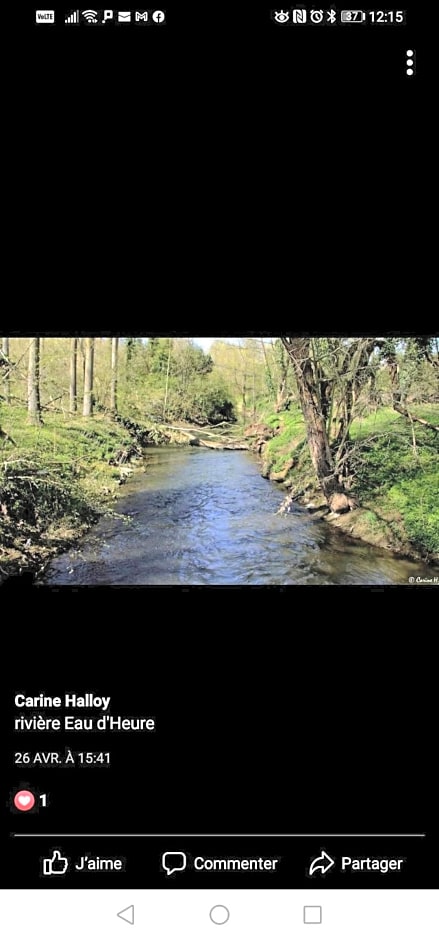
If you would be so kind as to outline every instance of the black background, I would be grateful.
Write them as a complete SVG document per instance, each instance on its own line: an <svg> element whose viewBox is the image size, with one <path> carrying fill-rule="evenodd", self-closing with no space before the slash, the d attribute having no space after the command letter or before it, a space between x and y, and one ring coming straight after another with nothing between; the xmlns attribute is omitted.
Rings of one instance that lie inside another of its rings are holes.
<svg viewBox="0 0 439 940"><path fill-rule="evenodd" d="M31 670L26 652L12 652L5 701L8 732L3 791L3 833L8 862L3 875L5 887L115 887L210 887L214 881L236 887L272 887L316 885L304 874L308 860L322 848L336 854L406 855L410 861L403 875L333 876L321 880L328 887L433 887L435 869L426 863L433 853L432 678L428 637L419 634L408 650L401 647L400 634L358 626L356 602L346 597L343 626L325 626L328 609L312 600L309 612L300 609L292 595L272 595L271 612L261 615L262 592L256 605L248 592L241 592L241 616L251 623L229 627L237 592L161 593L162 615L152 614L150 591L118 590L105 603L102 592L76 591L39 597L31 605L35 647ZM11 735L14 691L63 695L63 690L112 695L112 714L156 716L158 729L155 733ZM106 840L78 839L12 840L11 832L88 833L406 833L427 831L428 840L284 840L178 840ZM179 850L208 855L281 855L285 857L278 875L184 875L185 883L163 876L158 863L161 852ZM126 855L129 864L124 875L78 875L57 880L40 878L40 856L56 846L68 854ZM12 753L19 750L64 748L112 751L112 768L35 770L12 766ZM10 793L21 787L49 793L51 807L30 814L10 813ZM91 602L103 609L86 633L81 624ZM214 626L208 614L213 606L220 616L220 626ZM67 603L73 626L64 623ZM381 611L386 601L377 595ZM46 622L42 632L35 623Z"/></svg>
<svg viewBox="0 0 439 940"><path fill-rule="evenodd" d="M353 91L350 85L367 86L381 85L382 97L402 86L408 90L420 77L408 79L405 74L405 53L408 48L418 49L419 27L421 15L419 5L408 4L398 7L407 10L407 25L338 25L334 27L277 25L271 16L272 10L282 8L274 3L245 1L191 5L171 0L161 7L167 14L167 25L142 27L133 25L65 27L63 20L69 6L52 4L58 18L55 26L35 25L35 7L27 6L28 26L32 29L36 56L53 56L53 61L68 68L73 67L75 74L88 68L97 73L112 62L118 85L124 88L124 74L138 80L147 75L154 79L153 88L144 90L145 105L150 104L150 97L162 93L165 85L177 92L191 73L202 91L217 84L240 97L244 85L251 94L258 90L280 98L286 111L293 110L309 84L319 90L329 107L344 108L343 98L332 99L330 92L332 82L342 82L348 95ZM98 88L90 88L90 95L105 95L105 83L109 77L102 74L103 82ZM380 9L380 5L365 4L365 8ZM391 4L381 8L399 9Z"/></svg>

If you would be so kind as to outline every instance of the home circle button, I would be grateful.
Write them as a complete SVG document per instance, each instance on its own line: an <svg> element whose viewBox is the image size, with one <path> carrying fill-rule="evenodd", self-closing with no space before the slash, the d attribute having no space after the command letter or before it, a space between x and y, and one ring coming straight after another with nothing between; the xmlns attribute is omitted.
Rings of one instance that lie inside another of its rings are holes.
<svg viewBox="0 0 439 940"><path fill-rule="evenodd" d="M216 905L211 909L210 914L210 918L212 922L218 925L223 925L229 920L230 916L230 912L225 906L221 905Z"/></svg>

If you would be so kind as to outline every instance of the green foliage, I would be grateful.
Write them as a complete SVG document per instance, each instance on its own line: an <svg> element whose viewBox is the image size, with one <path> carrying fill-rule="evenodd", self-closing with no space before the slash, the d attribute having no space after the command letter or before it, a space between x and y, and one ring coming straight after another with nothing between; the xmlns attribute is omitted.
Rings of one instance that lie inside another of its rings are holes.
<svg viewBox="0 0 439 940"><path fill-rule="evenodd" d="M394 432L396 426L400 427L402 423L401 416L390 407L380 408L380 409L372 414L365 416L358 417L354 422L351 428L350 436L353 441L380 433Z"/></svg>
<svg viewBox="0 0 439 940"><path fill-rule="evenodd" d="M408 538L425 552L437 552L438 528L438 434L418 424L414 425L391 409L392 398L398 391L410 410L434 424L439 424L438 340L424 337L364 341L326 337L312 340L311 363L321 405L327 404L327 424L334 440L343 420L349 419L353 490L360 504L376 517L368 519L371 527L379 525L380 513L396 513ZM220 340L213 344L209 356L193 340L157 337L147 339L128 338L119 342L118 411L141 424L188 422L215 424L222 421L266 424L276 432L265 448L264 457L269 468L277 473L293 462L289 475L296 485L314 480L302 414L293 398L297 393L292 365L282 342L246 337L236 343ZM90 509L99 501L103 481L114 487L112 457L130 444L130 434L104 417L110 406L111 370L111 340L96 338L93 396L96 403L95 418L69 417L69 393L70 339L41 339L41 392L44 426L29 426L26 408L29 340L11 338L9 360L13 366L8 384L14 406L6 406L0 383L0 427L17 442L17 449L4 437L0 437L0 484L8 506L0 515L2 530L22 513L37 525L68 511L81 514L86 504ZM78 340L78 400L80 413L83 390L84 343ZM33 495L40 502L39 521L32 514Z"/></svg>
<svg viewBox="0 0 439 940"><path fill-rule="evenodd" d="M190 382L183 395L176 386L171 387L167 410L167 419L178 420L200 423L210 423L214 424L223 421L236 422L235 410L227 389L220 379L210 378L207 380L199 378Z"/></svg>
<svg viewBox="0 0 439 940"><path fill-rule="evenodd" d="M306 438L303 417L299 407L295 405L291 411L285 411L265 418L265 423L276 431L275 436L268 441L264 453L264 459L269 470L276 473L282 471L286 463L299 454L294 453L298 447L305 442ZM306 454L309 460L309 467L311 464L308 449L306 449Z"/></svg>
<svg viewBox="0 0 439 940"><path fill-rule="evenodd" d="M46 529L61 523L65 526L68 522L74 525L93 522L97 517L99 507L105 504L104 493L115 488L114 471L110 465L111 458L121 449L129 446L131 439L127 432L104 417L97 416L93 419L69 418L64 421L58 415L46 414L44 426L29 426L25 409L3 406L2 421L4 429L13 436L17 446L3 439L0 445L0 541L3 548L20 544L25 541L24 535L38 541Z"/></svg>
<svg viewBox="0 0 439 940"><path fill-rule="evenodd" d="M183 385L194 375L205 375L212 371L213 365L212 358L193 342L189 340L153 337L149 339L144 349L143 361L147 373L167 374L169 365L169 374Z"/></svg>
<svg viewBox="0 0 439 940"><path fill-rule="evenodd" d="M276 396L276 392L271 370L268 365L265 368L265 380L267 388L268 393L271 401L274 401Z"/></svg>
<svg viewBox="0 0 439 940"><path fill-rule="evenodd" d="M20 407L4 406L2 410L2 421L4 429L13 437L18 447L20 456L36 458L43 464L49 465L53 460L69 469L101 460L109 460L116 450L131 440L129 434L103 415L97 415L93 418L74 418L67 416L64 420L62 415L48 412L44 416L44 426L33 426L28 424L26 410ZM0 464L16 458L17 452L11 444L6 442L0 445Z"/></svg>
<svg viewBox="0 0 439 940"><path fill-rule="evenodd" d="M393 534L412 542L414 548L426 554L437 554L439 550L439 487L438 434L420 424L415 424L416 452L414 448L410 422L390 408L382 408L375 413L354 421L351 431L351 442L354 470L352 493L364 509L363 518L368 530L388 541L385 531L397 514L398 523ZM264 449L264 460L267 471L278 473L293 459L295 463L287 475L294 489L303 489L316 483L306 442L305 431L300 409L294 405L291 411L260 416L262 421L277 432ZM439 407L431 404L415 408L417 415L438 425Z"/></svg>
<svg viewBox="0 0 439 940"><path fill-rule="evenodd" d="M172 358L172 338L163 338L153 337L148 339L144 357L147 373L162 373L166 375L168 367L168 363Z"/></svg>
<svg viewBox="0 0 439 940"><path fill-rule="evenodd" d="M283 442L288 442L292 435L301 430L304 432L304 423L302 414L299 404L294 404L290 409L282 412L268 415L264 414L263 419L268 426L278 430L279 434L282 438Z"/></svg>
<svg viewBox="0 0 439 940"><path fill-rule="evenodd" d="M433 554L439 552L439 487L438 434L431 429L415 424L416 451L413 445L411 424L397 413L384 409L374 418L370 417L361 423L354 424L352 436L357 442L365 441L356 464L353 491L362 503L378 505L383 512L397 511L400 515L406 536L418 550ZM430 405L429 409L417 409L417 413L426 419L427 410L432 421L438 422L439 410Z"/></svg>
<svg viewBox="0 0 439 940"><path fill-rule="evenodd" d="M432 468L408 479L402 479L390 488L387 495L390 503L401 513L409 539L418 545L428 553L439 554L439 471Z"/></svg>
<svg viewBox="0 0 439 940"><path fill-rule="evenodd" d="M146 417L156 421L218 422L224 420L235 420L234 402L226 384L218 374L214 374L213 359L191 340L153 337L136 349L135 368L131 369L126 381L122 380L120 387L121 409L143 421Z"/></svg>
<svg viewBox="0 0 439 940"><path fill-rule="evenodd" d="M87 502L77 482L66 473L65 467L53 463L50 470L42 469L36 454L33 459L20 458L9 464L5 464L0 475L0 503L2 514L2 543L7 546L13 544L18 525L25 532L29 526L40 531L47 528L60 518L78 521L93 521L98 517L95 509Z"/></svg>

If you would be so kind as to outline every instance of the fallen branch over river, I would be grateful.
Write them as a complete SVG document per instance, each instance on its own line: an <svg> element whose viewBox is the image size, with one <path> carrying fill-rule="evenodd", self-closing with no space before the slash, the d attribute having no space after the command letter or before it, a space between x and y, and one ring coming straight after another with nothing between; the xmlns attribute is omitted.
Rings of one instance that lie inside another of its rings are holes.
<svg viewBox="0 0 439 940"><path fill-rule="evenodd" d="M249 444L236 438L226 438L223 433L216 433L212 431L208 431L204 428L191 428L166 425L160 425L160 431L172 431L183 435L188 438L188 443L193 446L202 446L210 449L221 450L242 450L249 451ZM204 439L209 436L209 440Z"/></svg>
<svg viewBox="0 0 439 940"><path fill-rule="evenodd" d="M238 450L242 451L245 450L249 451L249 446L241 442L229 442L223 441L219 442L215 442L199 439L199 444L207 448L218 450Z"/></svg>

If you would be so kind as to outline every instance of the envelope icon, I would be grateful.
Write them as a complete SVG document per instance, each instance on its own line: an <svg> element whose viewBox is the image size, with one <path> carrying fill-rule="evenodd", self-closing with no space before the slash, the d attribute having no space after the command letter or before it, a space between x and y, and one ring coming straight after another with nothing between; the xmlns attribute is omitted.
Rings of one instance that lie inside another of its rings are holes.
<svg viewBox="0 0 439 940"><path fill-rule="evenodd" d="M119 11L118 14L118 21L121 22L130 22L131 20L131 12L123 12Z"/></svg>

